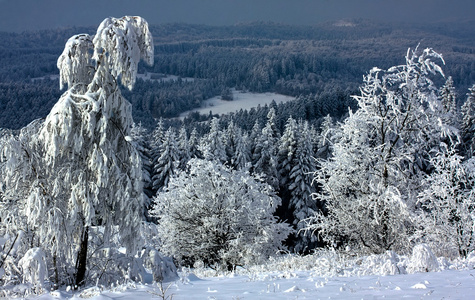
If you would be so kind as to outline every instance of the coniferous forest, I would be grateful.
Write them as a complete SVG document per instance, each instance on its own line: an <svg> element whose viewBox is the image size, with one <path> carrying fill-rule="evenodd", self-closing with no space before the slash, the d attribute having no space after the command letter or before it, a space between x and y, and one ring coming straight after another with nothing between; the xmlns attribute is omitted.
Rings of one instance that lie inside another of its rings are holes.
<svg viewBox="0 0 475 300"><path fill-rule="evenodd" d="M251 23L220 27L182 24L149 25L140 17L108 18L97 28L73 28L13 34L0 32L0 182L0 283L10 295L17 295L12 287L28 281L28 292L39 293L46 288L79 287L94 284L108 286L123 277L133 281L143 281L148 270L157 282L176 276L176 267L204 267L223 272L264 262L278 253L307 256L326 249L359 255L410 254L415 249L451 259L469 257L475 249L474 185L475 181L475 57L474 24L437 23L432 25L372 22L364 20L308 26L297 26L269 23ZM271 92L296 97L292 101L262 105L221 115L192 113L182 118L179 114L200 107L204 101L216 96L233 102L233 90L257 93ZM407 265L402 273L416 267Z"/></svg>

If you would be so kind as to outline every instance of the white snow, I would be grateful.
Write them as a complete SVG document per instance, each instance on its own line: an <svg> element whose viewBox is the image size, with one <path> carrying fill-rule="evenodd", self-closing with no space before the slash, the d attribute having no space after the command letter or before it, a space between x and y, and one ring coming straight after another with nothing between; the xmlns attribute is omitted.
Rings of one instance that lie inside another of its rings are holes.
<svg viewBox="0 0 475 300"><path fill-rule="evenodd" d="M248 110L259 105L263 106L267 104L268 105L274 100L277 104L294 100L294 97L273 93L254 93L232 90L233 100L229 101L221 100L221 96L217 96L204 101L202 107L180 114L180 118L184 118L189 114L193 112L198 112L205 115L212 111L212 113L220 115L238 111L241 109Z"/></svg>
<svg viewBox="0 0 475 300"><path fill-rule="evenodd" d="M147 73L149 72L142 74L137 74L137 78L148 81L162 82L177 81L180 79L185 82L192 82L196 79L195 78L187 77L181 77L174 75L170 75L159 73Z"/></svg>
<svg viewBox="0 0 475 300"><path fill-rule="evenodd" d="M102 290L96 287L77 292L56 291L45 294L37 298L45 300L54 299L75 299L88 298L93 300L110 299L138 299L164 299L162 291L166 291L164 296L174 300L213 299L342 299L399 299L403 298L416 299L471 299L475 293L475 269L458 271L454 270L438 272L385 276L339 277L321 277L312 275L311 271L296 272L291 274L280 272L262 272L250 276L234 275L198 279L192 272L188 274L180 280L170 283L164 283L161 290L156 284L150 285L124 285L108 290Z"/></svg>

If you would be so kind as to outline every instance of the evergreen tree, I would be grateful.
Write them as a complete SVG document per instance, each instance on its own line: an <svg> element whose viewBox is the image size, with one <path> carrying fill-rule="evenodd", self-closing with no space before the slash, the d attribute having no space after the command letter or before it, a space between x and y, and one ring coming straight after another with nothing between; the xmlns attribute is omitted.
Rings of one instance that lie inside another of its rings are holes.
<svg viewBox="0 0 475 300"><path fill-rule="evenodd" d="M166 187L172 175L175 174L180 162L179 157L179 152L176 139L176 133L175 128L171 127L165 132L162 143L159 148L159 155L153 167L154 174L152 180L153 178L153 188L156 192L160 192L164 188Z"/></svg>
<svg viewBox="0 0 475 300"><path fill-rule="evenodd" d="M313 142L311 129L307 121L300 125L300 136L299 134L295 158L292 168L289 173L289 184L288 188L290 195L290 208L293 213L293 224L297 231L296 233L297 237L294 249L297 252L307 251L313 249L316 245L317 237L310 234L306 234L304 230L305 226L304 220L308 219L314 215L318 208L318 203L313 200L312 195L315 191L312 184L315 170L316 170L316 162L313 150Z"/></svg>
<svg viewBox="0 0 475 300"><path fill-rule="evenodd" d="M131 129L131 136L134 142L135 147L139 153L142 160L142 175L144 195L144 201L145 213L147 216L147 212L150 207L151 203L151 199L153 195L152 188L152 161L150 155L150 149L148 144L146 141L147 131L139 122L138 126L135 122Z"/></svg>
<svg viewBox="0 0 475 300"><path fill-rule="evenodd" d="M227 162L227 158L225 144L225 137L221 129L220 123L218 118L213 118L210 123L210 129L209 133L202 138L200 142L199 149L202 152L204 159L211 161L217 161L223 163Z"/></svg>
<svg viewBox="0 0 475 300"><path fill-rule="evenodd" d="M192 158L191 147L192 146L189 141L187 132L186 127L182 126L179 131L177 143L177 145L179 153L179 164L178 168L181 170L185 170L186 168L187 162Z"/></svg>
<svg viewBox="0 0 475 300"><path fill-rule="evenodd" d="M254 174L265 174L267 183L271 185L274 189L278 190L279 186L279 175L277 169L277 159L279 135L278 131L275 125L275 110L271 108L267 116L268 120L265 127L262 130L260 135L256 139L256 145L254 150L252 159L253 163L253 170Z"/></svg>
<svg viewBox="0 0 475 300"><path fill-rule="evenodd" d="M461 134L462 138L463 146L463 151L465 154L465 156L469 158L473 156L475 149L475 84L469 90L467 99L463 105L461 110L462 116Z"/></svg>
<svg viewBox="0 0 475 300"><path fill-rule="evenodd" d="M242 170L250 168L251 158L250 139L247 133L244 133L237 136L236 148L233 156L231 160L231 166L236 170Z"/></svg>
<svg viewBox="0 0 475 300"><path fill-rule="evenodd" d="M297 158L297 147L299 136L298 126L296 121L291 117L288 118L284 131L280 140L278 156L278 167L280 174L280 183L279 194L282 200L282 207L278 211L278 215L283 219L292 224L294 223L294 217L290 202L291 196L290 188L291 182L291 172L296 164Z"/></svg>

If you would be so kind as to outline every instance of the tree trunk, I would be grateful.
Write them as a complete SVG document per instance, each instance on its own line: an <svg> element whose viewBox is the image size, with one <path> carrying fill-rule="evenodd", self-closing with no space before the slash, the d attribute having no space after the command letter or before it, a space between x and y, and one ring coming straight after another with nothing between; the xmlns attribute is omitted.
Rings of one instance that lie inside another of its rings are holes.
<svg viewBox="0 0 475 300"><path fill-rule="evenodd" d="M75 283L76 287L83 285L85 280L86 269L87 259L88 237L88 230L90 229L86 225L85 229L78 254L76 265L76 274Z"/></svg>

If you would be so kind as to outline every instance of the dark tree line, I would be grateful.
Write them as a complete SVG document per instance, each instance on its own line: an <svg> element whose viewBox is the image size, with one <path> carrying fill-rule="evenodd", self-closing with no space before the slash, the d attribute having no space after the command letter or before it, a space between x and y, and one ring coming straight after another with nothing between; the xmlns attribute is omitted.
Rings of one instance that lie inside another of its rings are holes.
<svg viewBox="0 0 475 300"><path fill-rule="evenodd" d="M139 82L133 93L125 92L127 98L134 105L134 117L150 130L154 125L154 119L176 117L182 112L199 106L204 99L219 95L229 88L259 92L271 91L283 94L309 98L321 98L322 94L330 95L335 90L356 90L362 80L362 75L376 65L383 68L403 63L401 54L421 41L444 54L446 62L445 73L453 77L459 107L463 104L465 91L475 80L475 65L472 58L475 46L472 39L474 26L466 23L443 24L433 27L409 24L386 24L355 20L353 26L345 27L329 23L312 26L296 26L268 23L252 23L218 27L201 25L167 24L151 27L155 45L155 67L139 66L139 73L157 73L195 78L192 82L181 80L162 82L158 80ZM0 83L11 85L3 89L35 90L38 85L51 85L46 94L59 94L56 82L32 82L33 79L57 74L56 59L61 52L65 41L73 32L92 32L94 28L73 28L21 33L0 33ZM45 116L46 110L23 109L16 112L16 116L12 118L12 109L20 108L19 102L32 103L39 107L48 107L49 96L31 96L27 93L9 91L0 104L11 109L0 110L0 127L19 128L36 118Z"/></svg>

